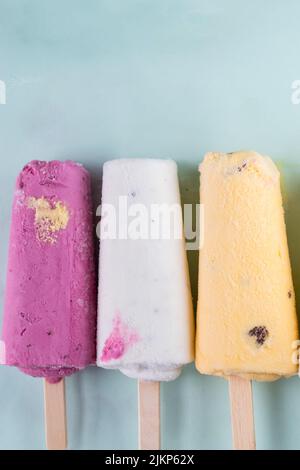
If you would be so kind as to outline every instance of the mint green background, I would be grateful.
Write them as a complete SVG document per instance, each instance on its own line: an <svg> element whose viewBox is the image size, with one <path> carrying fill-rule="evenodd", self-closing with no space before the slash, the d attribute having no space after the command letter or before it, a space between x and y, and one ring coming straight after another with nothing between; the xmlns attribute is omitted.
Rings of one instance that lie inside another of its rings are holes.
<svg viewBox="0 0 300 470"><path fill-rule="evenodd" d="M291 105L291 83L300 77L300 0L57 0L0 0L0 79L7 82L7 105L0 105L0 262L0 312L3 304L10 209L15 178L22 166L31 159L72 159L82 162L93 173L95 200L99 200L100 171L104 161L116 157L172 157L179 163L182 194L185 201L197 202L198 182L197 166L206 150L230 151L247 147L269 154L279 161L284 175L288 230L298 301L300 306L300 252L298 248L300 233L300 106ZM135 449L137 445L137 383L117 372L90 368L67 379L69 442L71 449ZM226 449L231 447L230 417L227 383L219 378L200 376L191 364L177 381L162 385L162 442L165 449ZM25 376L15 369L2 366L0 370L0 449L44 449L44 435L42 381ZM300 449L300 385L298 377L271 384L253 384L258 449ZM194 298L196 298L196 252L190 256Z"/></svg>

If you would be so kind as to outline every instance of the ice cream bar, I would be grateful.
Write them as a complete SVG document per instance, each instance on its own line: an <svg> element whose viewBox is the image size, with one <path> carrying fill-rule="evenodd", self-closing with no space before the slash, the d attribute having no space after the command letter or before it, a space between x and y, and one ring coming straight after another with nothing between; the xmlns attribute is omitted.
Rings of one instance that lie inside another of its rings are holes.
<svg viewBox="0 0 300 470"><path fill-rule="evenodd" d="M248 379L272 381L284 376L289 377L297 372L297 366L292 362L293 343L298 337L294 292L289 257L280 186L280 173L271 159L254 152L239 152L230 154L208 153L200 166L201 178L201 202L204 207L204 234L203 247L200 251L196 365L200 372L226 377L231 376L238 376Z"/></svg>
<svg viewBox="0 0 300 470"><path fill-rule="evenodd" d="M5 364L17 367L31 376L46 377L48 381L55 382L90 364L95 362L95 310L95 274L90 177L87 171L80 165L70 161L65 162L53 161L49 162L33 161L24 167L17 180L13 206L9 252L7 281L2 343Z"/></svg>
<svg viewBox="0 0 300 470"><path fill-rule="evenodd" d="M97 358L97 365L106 368L118 369L128 376L148 381L167 381L175 379L180 374L182 366L192 361L194 356L194 332L192 303L182 224L182 216L176 163L168 160L142 159L124 159L105 162L103 170L102 211L100 253ZM113 237L112 229L114 210L117 223L117 235ZM128 213L124 213L126 205Z"/></svg>

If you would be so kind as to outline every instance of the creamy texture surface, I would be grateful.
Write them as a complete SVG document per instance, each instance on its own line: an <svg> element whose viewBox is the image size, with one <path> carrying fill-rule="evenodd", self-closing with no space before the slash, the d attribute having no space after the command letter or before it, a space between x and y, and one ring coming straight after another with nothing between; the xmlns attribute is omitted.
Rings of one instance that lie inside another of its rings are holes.
<svg viewBox="0 0 300 470"><path fill-rule="evenodd" d="M33 161L26 165L18 177L13 205L9 252L5 307L2 340L3 362L8 365L16 366L29 375L43 377L54 382L90 364L95 362L95 324L96 318L95 291L95 275L90 177L87 171L80 165L70 161L65 162L53 161L49 162Z"/></svg>
<svg viewBox="0 0 300 470"><path fill-rule="evenodd" d="M194 324L192 303L184 240L182 236L182 218L176 164L170 160L127 159L105 162L103 173L102 204L111 204L116 210L117 219L122 233L126 231L126 221L120 215L119 196L125 197L129 212L136 208L139 214L148 214L149 227L156 222L151 215L151 204L165 204L167 208L174 204L178 206L180 216L176 223L181 239L163 239L159 237L155 239L102 239L100 243L99 298L97 355L97 364L102 367L119 369L128 376L144 380L166 381L175 379L180 373L183 365L192 361L194 357ZM102 224L107 224L107 216L102 216ZM129 216L129 222L136 218ZM169 223L167 217L164 222Z"/></svg>
<svg viewBox="0 0 300 470"><path fill-rule="evenodd" d="M208 153L200 166L201 178L200 200L204 207L204 244L200 251L199 274L199 286L196 345L196 365L201 373L224 376L237 375L256 380L272 380L296 374L298 365L292 363L293 341L298 339L295 299L289 257L280 186L280 174L272 160L253 152L237 152L232 154Z"/></svg>

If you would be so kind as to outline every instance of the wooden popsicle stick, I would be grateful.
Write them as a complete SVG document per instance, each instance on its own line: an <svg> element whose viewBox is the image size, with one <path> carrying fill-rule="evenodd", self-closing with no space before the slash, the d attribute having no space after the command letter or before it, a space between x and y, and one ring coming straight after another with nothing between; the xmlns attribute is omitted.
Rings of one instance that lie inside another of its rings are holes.
<svg viewBox="0 0 300 470"><path fill-rule="evenodd" d="M139 381L138 385L139 405L139 450L160 450L160 382Z"/></svg>
<svg viewBox="0 0 300 470"><path fill-rule="evenodd" d="M253 412L252 389L252 385L250 380L247 380L237 376L231 376L229 379L229 385L231 408L231 416L233 440L233 446L235 450L256 450L254 419Z"/></svg>
<svg viewBox="0 0 300 470"><path fill-rule="evenodd" d="M67 446L67 432L66 415L65 392L65 383L64 379L57 383L53 384L44 379L45 426L46 432L46 443L48 450L64 450Z"/></svg>

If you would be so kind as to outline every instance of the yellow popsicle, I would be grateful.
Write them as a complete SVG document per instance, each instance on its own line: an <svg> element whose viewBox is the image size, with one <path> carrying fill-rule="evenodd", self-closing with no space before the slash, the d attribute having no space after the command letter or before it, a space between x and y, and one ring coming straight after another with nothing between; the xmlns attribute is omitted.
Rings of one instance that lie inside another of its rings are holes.
<svg viewBox="0 0 300 470"><path fill-rule="evenodd" d="M298 339L298 331L295 304L295 300L280 187L280 174L272 160L255 152L241 152L227 154L217 153L208 153L200 166L201 180L200 200L204 207L204 240L203 247L200 251L196 351L196 366L201 373L226 377L235 375L252 380L275 380L283 376L287 377L297 373L297 365L292 361L293 349L293 342Z"/></svg>

